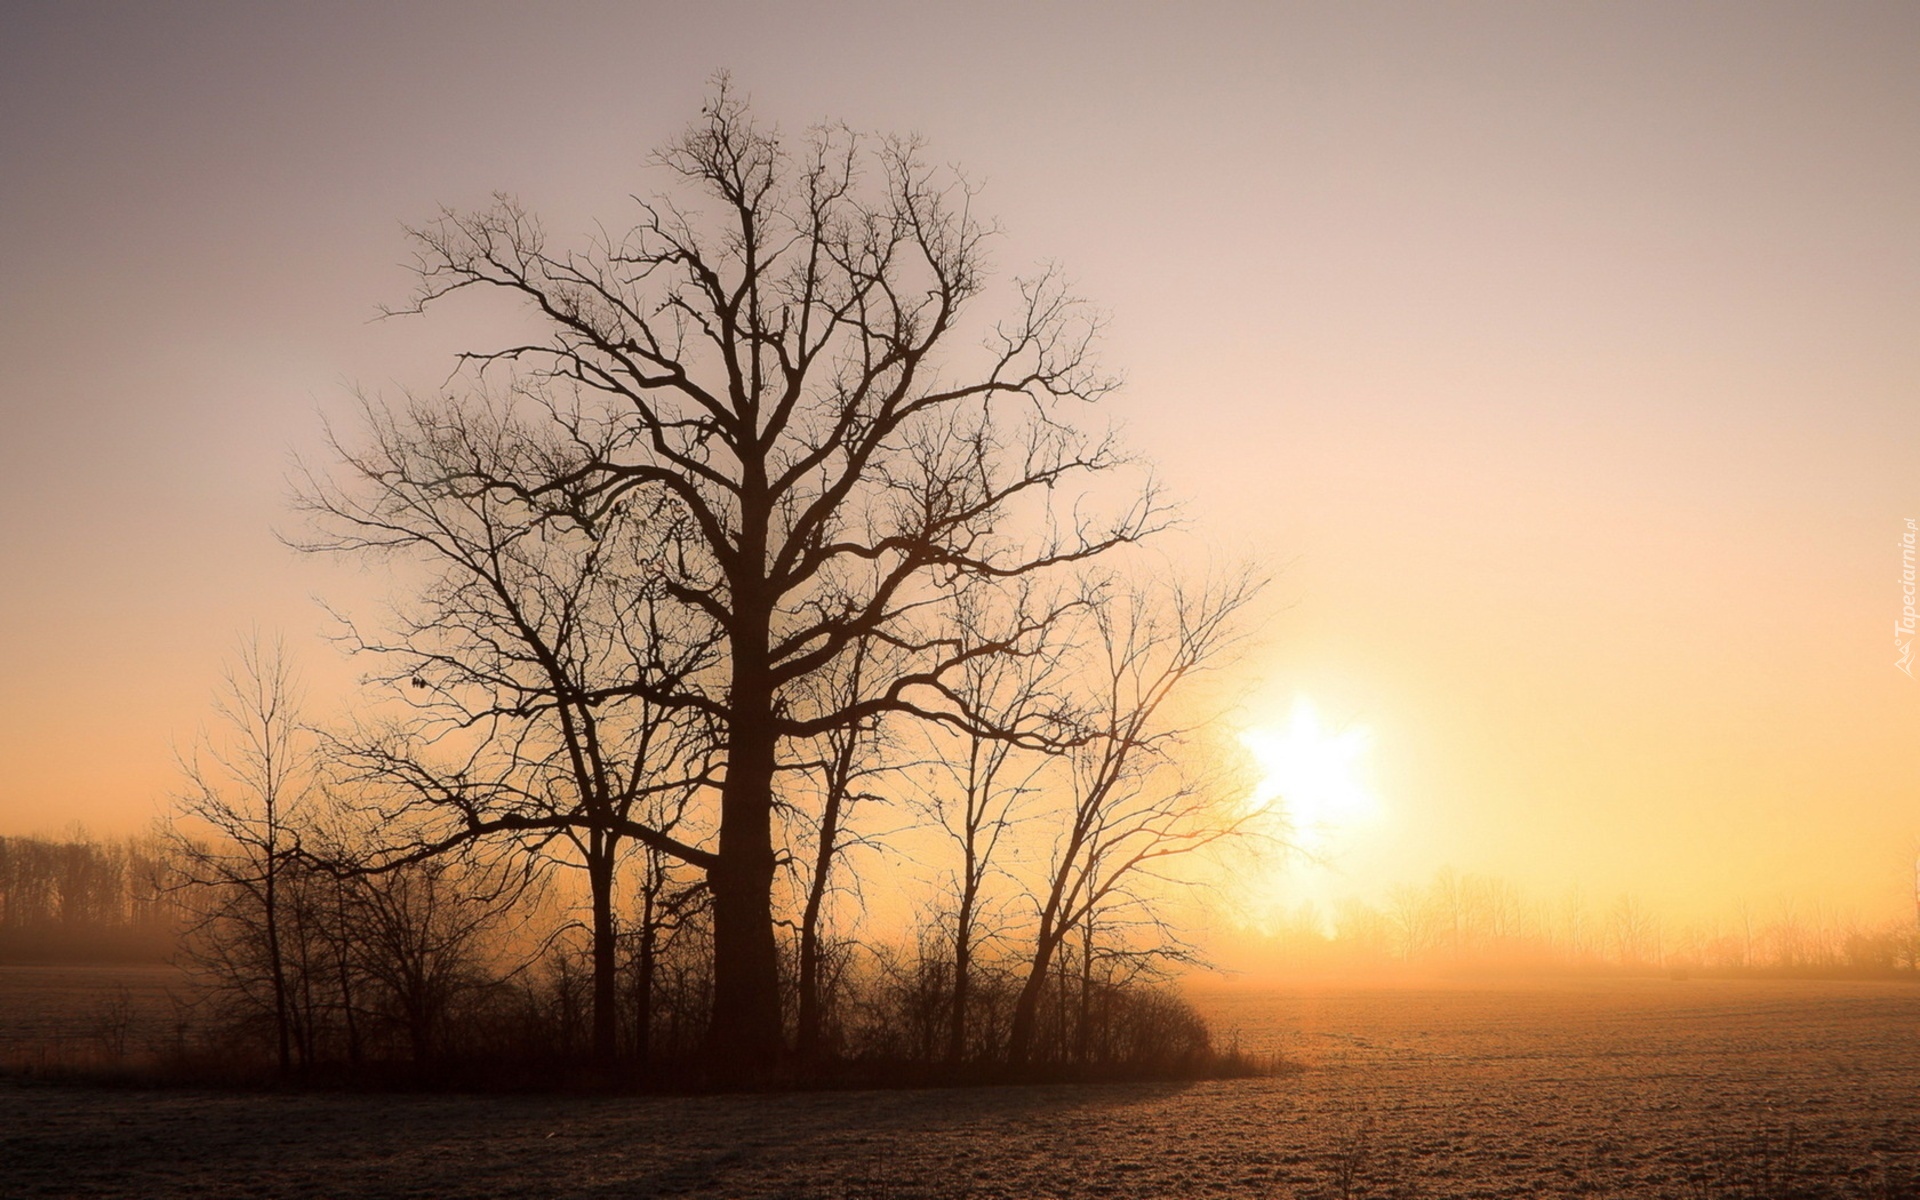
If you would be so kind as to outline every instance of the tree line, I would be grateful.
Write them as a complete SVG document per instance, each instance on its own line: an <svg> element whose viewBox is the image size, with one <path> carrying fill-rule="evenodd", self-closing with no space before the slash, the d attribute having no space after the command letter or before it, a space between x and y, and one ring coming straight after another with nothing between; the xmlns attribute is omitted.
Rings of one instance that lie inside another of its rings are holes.
<svg viewBox="0 0 1920 1200"><path fill-rule="evenodd" d="M104 962L159 962L173 954L180 916L165 887L167 859L165 845L152 837L99 840L77 835L68 838L0 837L0 963L71 961Z"/></svg>
<svg viewBox="0 0 1920 1200"><path fill-rule="evenodd" d="M356 1023L370 979L388 1004L444 1019L454 997L556 996L597 1069L678 1057L721 1079L751 1081L880 1058L958 1071L1202 1052L1205 1033L1180 1006L1140 986L1187 953L1161 902L1194 877L1188 860L1273 825L1215 751L1196 683L1232 649L1260 581L1244 569L1191 580L1146 549L1173 521L1150 472L1086 419L1115 383L1094 357L1100 321L1050 268L994 295L986 262L994 236L965 177L929 165L920 142L821 126L792 141L762 124L723 78L694 123L649 160L667 190L640 201L632 227L564 247L511 199L411 229L418 291L392 317L496 300L522 331L462 356L457 375L435 393L363 402L360 428L331 435L335 461L302 473L303 549L378 564L396 583L388 613L340 616L342 640L368 665L368 697L324 731L308 723L285 655L253 643L225 681L222 732L191 759L180 813L182 886L198 890L199 959L266 1023L280 1064L364 1050ZM883 900L902 935L885 945L863 935L860 913Z"/></svg>
<svg viewBox="0 0 1920 1200"><path fill-rule="evenodd" d="M1442 869L1424 885L1397 885L1379 906L1350 897L1327 910L1306 904L1282 915L1267 928L1263 947L1288 967L1315 969L1416 968L1525 968L1737 972L1886 973L1920 971L1920 934L1912 918L1864 919L1854 914L1784 899L1765 905L1743 900L1710 921L1674 921L1631 892L1599 899L1575 887L1556 898L1535 896L1498 877Z"/></svg>

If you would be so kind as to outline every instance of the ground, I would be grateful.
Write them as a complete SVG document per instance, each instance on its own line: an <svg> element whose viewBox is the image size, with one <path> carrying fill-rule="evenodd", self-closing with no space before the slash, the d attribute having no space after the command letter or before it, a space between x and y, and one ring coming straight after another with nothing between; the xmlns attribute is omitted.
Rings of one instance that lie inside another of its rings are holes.
<svg viewBox="0 0 1920 1200"><path fill-rule="evenodd" d="M525 1197L895 1197L1172 1196L1695 1197L1911 1195L1920 1162L1920 986L1892 983L1587 980L1561 982L1216 990L1195 996L1250 1049L1281 1049L1309 1068L1281 1078L1185 1085L1073 1086L685 1098L261 1095L95 1088L0 1080L0 1196Z"/></svg>

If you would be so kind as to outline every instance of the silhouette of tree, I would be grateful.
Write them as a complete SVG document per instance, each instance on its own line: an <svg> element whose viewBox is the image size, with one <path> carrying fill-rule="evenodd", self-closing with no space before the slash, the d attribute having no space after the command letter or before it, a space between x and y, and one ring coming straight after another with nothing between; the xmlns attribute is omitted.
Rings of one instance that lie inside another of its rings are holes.
<svg viewBox="0 0 1920 1200"><path fill-rule="evenodd" d="M818 811L813 830L813 851L797 932L795 1054L803 1064L818 1060L822 1050L823 960L822 932L828 896L835 891L834 868L843 851L858 840L852 829L853 810L860 801L879 799L868 787L873 777L892 768L882 753L881 717L849 726L833 728L814 740L818 753L805 772L817 781ZM863 676L876 665L869 659L886 651L863 638L833 671L819 672L813 683L832 690L827 707L857 699L863 692Z"/></svg>
<svg viewBox="0 0 1920 1200"><path fill-rule="evenodd" d="M177 897L169 893L170 854L164 842L150 836L98 842L81 833L59 841L33 837L0 837L0 960L159 961L172 955L180 921Z"/></svg>
<svg viewBox="0 0 1920 1200"><path fill-rule="evenodd" d="M591 530L631 509L662 513L677 533L671 552L654 558L661 595L703 624L720 655L712 671L645 673L591 693L589 706L630 698L709 718L720 728L725 760L711 850L632 828L631 835L705 869L712 889L715 969L711 1049L732 1071L765 1071L783 1051L773 906L775 793L783 746L900 714L967 727L975 722L950 683L954 670L1006 644L952 639L929 618L945 599L1090 559L1149 534L1165 520L1151 485L1131 489L1107 509L1087 505L1081 484L1124 463L1111 438L1079 432L1072 415L1112 387L1089 353L1097 326L1051 270L1019 283L1012 310L969 352L962 318L983 293L990 228L973 214L971 187L926 165L918 142L818 127L794 145L758 123L722 78L697 122L653 157L676 191L641 203L633 229L573 251L552 248L537 219L506 198L484 212L449 212L414 233L420 289L407 311L423 311L460 292L494 292L518 303L539 328L532 338L464 356L479 380L504 373L551 425L539 451L450 467L462 492L522 505L547 529L565 520ZM888 671L864 676L857 696L810 686L866 640L889 648Z"/></svg>
<svg viewBox="0 0 1920 1200"><path fill-rule="evenodd" d="M278 1068L285 1073L294 1064L295 1020L287 941L300 852L299 824L314 800L316 759L314 737L300 717L300 686L280 641L264 642L257 634L243 643L225 672L213 705L222 725L220 734L206 734L182 764L187 786L177 800L173 840L180 886L197 891L201 901L193 905L192 931L204 936L202 961L239 994L259 998L272 1020Z"/></svg>
<svg viewBox="0 0 1920 1200"><path fill-rule="evenodd" d="M368 408L369 446L355 451L337 445L348 480L341 485L310 477L303 503L319 528L308 549L386 556L426 571L414 599L397 605L384 631L345 622L352 648L385 663L375 677L408 701L408 718L334 738L330 752L363 784L378 785L389 852L335 868L386 872L482 840L505 839L583 867L589 882L593 971L593 1055L605 1067L615 1058L617 1022L616 888L619 863L628 839L701 865L712 856L676 836L691 793L706 773L714 741L704 713L662 706L651 693L710 667L714 645L662 592L660 563L675 552L679 532L660 506L622 505L590 521L553 516L508 491L474 484L475 476L501 477L562 454L541 426L529 424L506 402L480 397L465 403L411 404L397 412Z"/></svg>
<svg viewBox="0 0 1920 1200"><path fill-rule="evenodd" d="M403 1033L413 1062L419 1066L438 1058L451 1011L465 997L485 990L495 982L483 960L515 918L513 901L524 891L526 876L442 855L394 870L344 878L335 928L375 1010ZM347 1012L356 1012L350 999Z"/></svg>
<svg viewBox="0 0 1920 1200"><path fill-rule="evenodd" d="M1013 835L1024 809L1041 792L1063 749L1074 743L1074 714L1069 694L1069 623L1055 622L1003 654L968 660L954 683L979 725L968 729L932 728L925 807L951 843L957 862L946 880L952 908L947 917L952 959L945 1055L950 1065L966 1059L977 958L983 941L992 936L996 927L989 882L1003 868L999 860L1003 842ZM956 605L951 617L955 639L990 637L997 622L985 609L984 597L968 596ZM1012 596L1013 624L1023 624L1019 610L1047 606L1029 594Z"/></svg>
<svg viewBox="0 0 1920 1200"><path fill-rule="evenodd" d="M1235 812L1212 802L1192 763L1182 763L1179 752L1190 743L1196 726L1179 718L1171 699L1193 676L1213 665L1236 640L1234 618L1259 590L1259 581L1244 574L1198 594L1176 585L1100 597L1085 608L1090 643L1080 685L1085 691L1084 734L1068 751L1071 778L1047 873L1037 897L1037 930L1009 1034L1008 1061L1017 1068L1029 1061L1043 991L1057 955L1073 930L1086 928L1090 963L1092 922L1105 906L1138 899L1131 889L1171 865L1170 861L1214 844L1245 829L1256 814L1251 810Z"/></svg>

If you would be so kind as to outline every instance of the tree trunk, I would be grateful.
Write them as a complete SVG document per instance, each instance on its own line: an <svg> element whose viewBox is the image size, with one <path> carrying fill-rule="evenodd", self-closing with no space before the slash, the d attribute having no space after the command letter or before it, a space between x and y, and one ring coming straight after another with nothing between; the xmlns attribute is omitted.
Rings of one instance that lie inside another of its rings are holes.
<svg viewBox="0 0 1920 1200"><path fill-rule="evenodd" d="M300 923L297 941L300 988L294 1028L301 1070L310 1070L316 1060L317 1042L319 1031L318 1006L313 993L314 982L317 975L313 961L310 932L304 915Z"/></svg>
<svg viewBox="0 0 1920 1200"><path fill-rule="evenodd" d="M431 1059L432 1033L432 1020L423 998L416 998L408 1007L408 1024L413 1066L424 1067Z"/></svg>
<svg viewBox="0 0 1920 1200"><path fill-rule="evenodd" d="M802 921L797 987L796 1057L803 1063L812 1063L818 1059L820 1051L819 956L817 923L818 917L818 904L816 896L810 892L806 911Z"/></svg>
<svg viewBox="0 0 1920 1200"><path fill-rule="evenodd" d="M708 1046L717 1070L726 1078L745 1080L769 1073L780 1057L782 1038L778 988L777 949L773 933L770 896L774 873L768 802L735 794L749 789L729 783L723 803L722 861L709 875L714 897L714 999Z"/></svg>
<svg viewBox="0 0 1920 1200"><path fill-rule="evenodd" d="M772 922L771 893L776 867L771 835L774 741L763 649L758 672L743 670L737 653L726 779L722 789L718 863L709 873L714 907L714 999L707 1046L715 1068L722 1078L740 1083L767 1075L779 1061L783 1047L776 945Z"/></svg>
<svg viewBox="0 0 1920 1200"><path fill-rule="evenodd" d="M964 1060L970 988L971 947L973 896L970 888L963 893L956 921L954 969L946 1057L950 1065L957 1066Z"/></svg>
<svg viewBox="0 0 1920 1200"><path fill-rule="evenodd" d="M326 920L331 927L327 934L333 954L349 1063L357 1068L361 1063L362 1052L353 996L349 907L345 880L336 876L333 882L333 901L331 910L326 914Z"/></svg>
<svg viewBox="0 0 1920 1200"><path fill-rule="evenodd" d="M593 906L592 946L593 964L593 1027L591 1061L596 1068L611 1069L615 1063L617 1022L615 933L612 899L615 860L613 839L600 831L594 831L589 844L588 868Z"/></svg>
<svg viewBox="0 0 1920 1200"><path fill-rule="evenodd" d="M772 597L765 574L771 509L765 464L749 455L743 460L737 568L730 579L734 609L728 632L731 672L726 728L727 762L722 794L717 863L708 873L713 899L714 998L708 1037L708 1056L722 1080L745 1082L768 1075L777 1064L784 1048L771 898L776 862L772 841L772 789L777 743L770 662Z"/></svg>
<svg viewBox="0 0 1920 1200"><path fill-rule="evenodd" d="M1009 1039L1008 1064L1016 1068L1025 1066L1031 1054L1034 1029L1045 984L1060 937L1050 926L1043 924L1028 975L1016 1003Z"/></svg>
<svg viewBox="0 0 1920 1200"><path fill-rule="evenodd" d="M1080 966L1078 1015L1075 1036L1075 1052L1077 1061L1084 1064L1088 1061L1091 1053L1093 926L1093 916L1090 910L1082 923L1082 953Z"/></svg>
<svg viewBox="0 0 1920 1200"><path fill-rule="evenodd" d="M278 1061L278 1069L283 1074L289 1073L291 1065L291 1038L289 1002L281 943L277 892L279 861L277 845L270 835L267 843L264 886L264 923L275 1009ZM270 826L274 820L275 815L269 806L267 819Z"/></svg>
<svg viewBox="0 0 1920 1200"><path fill-rule="evenodd" d="M653 1017L653 997L656 951L655 900L651 880L644 900L643 919L640 927L635 990L635 1032L634 1053L635 1061L643 1066L650 1060L651 1024Z"/></svg>
<svg viewBox="0 0 1920 1200"><path fill-rule="evenodd" d="M820 1051L819 940L819 922L836 849L840 811L844 795L844 780L837 780L829 790L823 813L814 872L802 918L800 941L796 1056L804 1063L816 1061Z"/></svg>

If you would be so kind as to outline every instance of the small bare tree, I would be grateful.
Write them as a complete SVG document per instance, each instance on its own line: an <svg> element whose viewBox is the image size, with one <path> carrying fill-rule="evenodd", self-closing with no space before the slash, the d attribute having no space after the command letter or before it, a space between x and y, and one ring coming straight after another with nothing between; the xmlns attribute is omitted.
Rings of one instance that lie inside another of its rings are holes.
<svg viewBox="0 0 1920 1200"><path fill-rule="evenodd" d="M450 855L420 861L392 871L345 876L340 930L368 1008L402 1030L414 1064L428 1064L440 1054L449 1017L462 999L487 990L496 980L489 961L510 938L512 924L523 918L515 909L528 881L526 875Z"/></svg>
<svg viewBox="0 0 1920 1200"><path fill-rule="evenodd" d="M640 852L640 873L630 920L625 931L632 971L635 1033L632 1053L635 1061L644 1065L653 1057L653 1035L662 962L675 938L689 928L705 912L708 896L704 878L686 879L682 873L683 864L658 846L642 845ZM669 830L677 826L681 814L677 814L666 815L656 823Z"/></svg>
<svg viewBox="0 0 1920 1200"><path fill-rule="evenodd" d="M823 994L823 934L829 897L835 893L834 871L840 856L856 838L851 827L855 808L861 801L879 798L867 789L872 777L890 768L882 756L882 716L829 730L814 740L818 758L802 768L817 786L817 813L810 823L813 843L798 926L795 1053L802 1063L812 1063L822 1054ZM831 691L824 708L847 703L864 694L864 678L874 667L869 656L881 655L880 670L885 670L884 650L863 639L837 671L823 672L814 685Z"/></svg>
<svg viewBox="0 0 1920 1200"><path fill-rule="evenodd" d="M265 642L257 634L242 644L225 672L214 703L221 731L205 735L182 763L187 785L176 801L173 834L178 886L192 890L190 940L199 960L233 992L271 1013L278 1067L285 1073L294 1065L295 1011L288 951L289 911L301 848L299 829L314 796L316 759L314 738L300 717L300 686L280 640Z"/></svg>
<svg viewBox="0 0 1920 1200"><path fill-rule="evenodd" d="M1248 827L1256 813L1222 806L1193 764L1180 761L1198 726L1179 719L1173 697L1196 675L1214 665L1236 639L1234 620L1261 586L1251 575L1242 575L1198 594L1173 587L1101 596L1086 607L1088 661L1080 665L1086 692L1083 736L1069 751L1070 780L1047 874L1036 897L1037 924L1024 982L1014 1008L1008 1046L1008 1063L1017 1068L1029 1061L1044 986L1064 943L1075 930L1086 929L1090 962L1092 921L1109 905L1132 904L1151 922L1151 899L1136 886L1165 882L1172 861L1215 844Z"/></svg>
<svg viewBox="0 0 1920 1200"><path fill-rule="evenodd" d="M989 884L997 871L1002 842L1015 832L1024 803L1043 789L1044 778L1073 739L1071 702L1067 695L1068 623L1058 620L1041 626L1015 616L1011 622L1034 630L1026 643L1008 639L1007 653L967 660L954 684L974 722L962 728L930 727L930 775L924 792L927 812L946 835L958 860L945 882L950 901L951 974L945 1052L949 1065L958 1065L966 1058L977 953L995 928ZM989 614L991 597L972 594L959 598L951 617L957 641L993 639L996 622ZM1019 593L1011 601L1016 610L1037 606L1032 593Z"/></svg>

